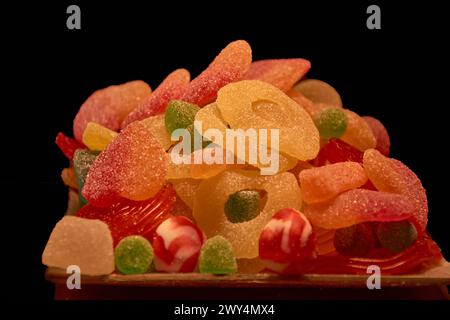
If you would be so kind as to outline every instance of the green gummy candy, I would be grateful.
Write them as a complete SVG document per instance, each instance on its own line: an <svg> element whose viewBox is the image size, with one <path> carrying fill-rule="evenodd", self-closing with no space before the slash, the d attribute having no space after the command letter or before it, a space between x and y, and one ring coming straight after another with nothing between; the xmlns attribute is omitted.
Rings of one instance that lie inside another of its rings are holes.
<svg viewBox="0 0 450 320"><path fill-rule="evenodd" d="M203 246L200 254L199 261L199 269L200 273L217 274L229 274L237 272L237 264L233 249L231 244L228 240L221 236L214 236L206 241Z"/></svg>
<svg viewBox="0 0 450 320"><path fill-rule="evenodd" d="M314 121L322 139L339 138L343 135L347 127L348 121L346 114L339 108L328 108L323 110L316 116Z"/></svg>
<svg viewBox="0 0 450 320"><path fill-rule="evenodd" d="M201 109L197 105L178 100L173 100L169 102L169 103L165 113L165 127L170 136L174 130L179 129L185 129L194 124L195 117L196 113Z"/></svg>
<svg viewBox="0 0 450 320"><path fill-rule="evenodd" d="M256 190L241 190L230 195L227 201L224 206L225 214L229 221L233 223L239 223L248 221L253 219L257 217L260 212L261 194Z"/></svg>
<svg viewBox="0 0 450 320"><path fill-rule="evenodd" d="M152 247L148 240L147 240L141 236L129 236L122 239L116 247L115 250L115 263L117 270L124 274L139 274L146 273L149 269L152 263L154 255Z"/></svg>
<svg viewBox="0 0 450 320"><path fill-rule="evenodd" d="M377 236L379 241L382 246L393 253L397 253L401 252L405 250L415 243L417 239L417 231L414 225L409 221L399 221L395 222L390 222L380 223L377 229Z"/></svg>
<svg viewBox="0 0 450 320"><path fill-rule="evenodd" d="M88 173L91 166L97 157L98 153L83 149L77 149L74 154L73 161L74 169L77 181L78 188L79 192L80 202L83 205L87 203L86 199L82 196L81 191L83 187Z"/></svg>

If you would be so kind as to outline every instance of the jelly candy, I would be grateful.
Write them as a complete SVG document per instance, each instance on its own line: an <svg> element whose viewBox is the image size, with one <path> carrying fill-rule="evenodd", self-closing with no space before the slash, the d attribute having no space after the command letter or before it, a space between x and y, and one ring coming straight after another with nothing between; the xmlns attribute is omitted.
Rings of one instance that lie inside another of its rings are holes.
<svg viewBox="0 0 450 320"><path fill-rule="evenodd" d="M358 188L365 184L368 178L362 166L356 162L342 162L304 170L299 175L300 186L302 191L302 199L309 204L327 201L333 198L339 194L345 191Z"/></svg>
<svg viewBox="0 0 450 320"><path fill-rule="evenodd" d="M320 137L323 139L337 138L341 137L344 133L347 127L347 118L345 113L341 109L337 108L327 108L318 113L314 119L314 122L319 131Z"/></svg>
<svg viewBox="0 0 450 320"><path fill-rule="evenodd" d="M154 197L143 201L134 201L123 198L121 198L112 204L106 207L98 207L88 204L80 209L76 215L80 217L91 219L98 219L104 221L110 228L115 245L123 238L130 235L140 235L151 241L155 229L160 223L170 216L171 211L174 207L176 199L176 194L173 188L170 184L166 184Z"/></svg>
<svg viewBox="0 0 450 320"><path fill-rule="evenodd" d="M335 198L329 202L309 205L304 209L304 213L313 225L327 229L337 229L347 227L359 223L373 221L397 221L407 219L414 213L415 209L414 203L409 199L402 195L363 189L353 189L340 194Z"/></svg>
<svg viewBox="0 0 450 320"><path fill-rule="evenodd" d="M266 82L276 87L285 93L308 72L311 66L310 61L303 59L270 59L268 60L262 60L253 62L250 67L244 78L246 80L258 80Z"/></svg>
<svg viewBox="0 0 450 320"><path fill-rule="evenodd" d="M194 205L194 201L196 193L200 183L201 183L201 180L191 179L179 179L177 180L172 180L172 183L175 190L178 196L183 200L186 205L192 209Z"/></svg>
<svg viewBox="0 0 450 320"><path fill-rule="evenodd" d="M66 209L65 215L75 215L77 211L78 211L80 207L80 203L79 196L78 192L74 191L73 189L69 189L68 196L67 211Z"/></svg>
<svg viewBox="0 0 450 320"><path fill-rule="evenodd" d="M76 179L75 171L73 167L69 167L71 168L64 168L61 173L61 177L65 185L69 187L74 189L78 189L78 187Z"/></svg>
<svg viewBox="0 0 450 320"><path fill-rule="evenodd" d="M199 259L199 269L200 273L217 274L231 274L237 272L237 265L232 246L228 240L221 236L214 236L206 241L202 247Z"/></svg>
<svg viewBox="0 0 450 320"><path fill-rule="evenodd" d="M94 92L81 106L74 120L73 130L75 138L79 141L82 141L82 135L86 127L89 122L94 122L114 131L118 131L124 118L132 111L147 97L151 94L151 89L145 82L138 80L118 85L108 87Z"/></svg>
<svg viewBox="0 0 450 320"><path fill-rule="evenodd" d="M152 241L152 245L154 249L155 270L165 272L192 272L196 267L201 248L204 242L205 238L203 233L192 221L185 217L181 216L173 217L167 219L158 226Z"/></svg>
<svg viewBox="0 0 450 320"><path fill-rule="evenodd" d="M135 122L126 127L116 139L109 144L107 148L101 153L93 164L90 170L82 193L87 200L94 205L99 206L106 206L115 202L118 198L123 197L132 200L141 201L152 197L160 190L164 183L167 171L168 161L167 155L162 147L145 126L139 122Z"/></svg>
<svg viewBox="0 0 450 320"><path fill-rule="evenodd" d="M115 264L118 271L124 274L139 274L146 273L149 269L153 260L153 250L149 241L141 236L129 236L122 239L115 248Z"/></svg>
<svg viewBox="0 0 450 320"><path fill-rule="evenodd" d="M404 251L415 243L417 239L417 231L415 227L411 222L407 221L399 221L397 222L392 222L380 223L377 229L377 236L380 243L383 247L387 249L393 253L398 253Z"/></svg>
<svg viewBox="0 0 450 320"><path fill-rule="evenodd" d="M82 191L89 171L97 156L96 154L90 151L86 150L79 149L75 151L73 161L76 178L80 197L80 203L85 204L87 203L86 199L82 196L81 191Z"/></svg>
<svg viewBox="0 0 450 320"><path fill-rule="evenodd" d="M184 216L192 220L194 220L192 212L192 210L181 198L177 196L175 204L173 209L172 212L171 212L173 216Z"/></svg>
<svg viewBox="0 0 450 320"><path fill-rule="evenodd" d="M314 103L322 103L327 105L342 108L342 101L340 96L336 90L331 86L325 82L315 79L306 79L297 84L297 85L292 89L299 92Z"/></svg>
<svg viewBox="0 0 450 320"><path fill-rule="evenodd" d="M85 145L91 150L96 151L100 151L104 150L115 137L117 137L117 132L111 130L103 126L93 122L89 122L86 127L83 133L82 140Z"/></svg>
<svg viewBox="0 0 450 320"><path fill-rule="evenodd" d="M324 255L337 252L334 246L334 241L335 231L337 230L324 229L313 226L313 231L316 235L316 241L317 253L320 257L320 255Z"/></svg>
<svg viewBox="0 0 450 320"><path fill-rule="evenodd" d="M310 100L308 99L299 92L295 90L291 89L286 94L292 99L300 106L313 118L314 118L317 113L323 109L320 105L315 104Z"/></svg>
<svg viewBox="0 0 450 320"><path fill-rule="evenodd" d="M57 145L66 157L70 160L72 161L75 150L80 149L84 149L85 147L82 143L65 135L61 132L59 132L56 137L56 141L55 141Z"/></svg>
<svg viewBox="0 0 450 320"><path fill-rule="evenodd" d="M199 109L197 105L178 100L171 100L168 105L165 114L165 122L166 130L170 136L176 129L185 129L189 126L194 124L195 116Z"/></svg>
<svg viewBox="0 0 450 320"><path fill-rule="evenodd" d="M195 219L199 226L206 234L209 237L220 235L229 240L232 245L237 258L254 258L258 256L258 239L261 230L270 219L274 213L283 208L290 207L300 209L301 205L300 191L295 176L287 172L272 176L260 176L258 172L254 173L241 171L228 171L228 170L216 176L201 182L197 190L194 201L193 214ZM264 190L267 194L267 201L258 216L250 221L239 223L233 223L229 221L225 213L225 204L231 194L245 189L258 190Z"/></svg>
<svg viewBox="0 0 450 320"><path fill-rule="evenodd" d="M165 124L165 114L158 114L160 115L151 116L141 121L140 121L152 134L155 138L162 146L164 150L168 150L176 142L171 140L170 136L167 132Z"/></svg>
<svg viewBox="0 0 450 320"><path fill-rule="evenodd" d="M334 238L334 246L338 253L347 256L358 257L362 257L367 256L376 245L376 236L372 226L370 223L360 223L349 227L338 229L336 230Z"/></svg>
<svg viewBox="0 0 450 320"><path fill-rule="evenodd" d="M261 199L260 192L256 190L242 190L231 194L225 204L224 211L229 221L233 223L237 223L249 221L255 218L259 214L261 207Z"/></svg>
<svg viewBox="0 0 450 320"><path fill-rule="evenodd" d="M320 148L319 141L319 134L310 116L291 99L280 90L266 83L255 80L247 80L230 84L224 87L219 91L217 99L217 105L223 118L232 128L249 129L279 129L279 150L299 160L309 160L315 158ZM270 136L270 134L268 134L268 146L272 146Z"/></svg>
<svg viewBox="0 0 450 320"><path fill-rule="evenodd" d="M262 230L259 240L259 256L265 262L267 267L273 271L280 273L297 273L302 271L298 267L301 262L314 258L316 256L315 247L315 236L310 223L302 213L292 208L286 208L277 212Z"/></svg>
<svg viewBox="0 0 450 320"><path fill-rule="evenodd" d="M403 195L409 198L414 204L416 208L412 221L415 225L420 236L425 230L428 218L428 209L426 193L419 178L404 164L397 160L388 158L382 155L378 150L368 150L364 153L363 166L370 180L378 190Z"/></svg>
<svg viewBox="0 0 450 320"><path fill-rule="evenodd" d="M229 83L241 80L249 69L252 59L251 49L248 43L242 40L237 40L227 45L207 68L201 74L191 81L190 85L185 93L180 100L196 104L201 107L215 100L219 89Z"/></svg>
<svg viewBox="0 0 450 320"><path fill-rule="evenodd" d="M74 265L78 266L82 274L95 276L100 275L108 275L114 271L114 264L113 241L108 226L103 222L96 220L91 220L70 216L65 216L57 223L52 232L42 255L42 263L49 267L63 268L65 271L68 266Z"/></svg>
<svg viewBox="0 0 450 320"><path fill-rule="evenodd" d="M321 149L316 159L313 160L313 164L317 166L321 166L327 163L335 163L349 161L357 162L362 163L363 159L363 152L356 149L350 145L338 139L330 139Z"/></svg>
<svg viewBox="0 0 450 320"><path fill-rule="evenodd" d="M386 129L380 121L372 117L368 116L363 116L365 117L361 117L364 119L371 129L376 139L376 145L375 149L376 149L386 156L389 156L390 150L390 138Z"/></svg>
<svg viewBox="0 0 450 320"><path fill-rule="evenodd" d="M348 120L346 129L344 133L340 138L340 139L361 151L363 151L376 147L376 139L371 129L365 120L361 117L355 113L347 109L343 109L343 111L346 115Z"/></svg>
<svg viewBox="0 0 450 320"><path fill-rule="evenodd" d="M177 69L166 77L160 85L153 91L151 95L144 99L142 103L127 116L122 123L120 127L124 128L129 124L135 121L145 119L149 117L164 113L170 100L180 99L181 97L186 91L189 85L190 79L190 73L185 69Z"/></svg>
<svg viewBox="0 0 450 320"><path fill-rule="evenodd" d="M265 263L258 257L259 258L247 259L237 259L237 263L238 273L241 274L255 274L260 272L265 269Z"/></svg>

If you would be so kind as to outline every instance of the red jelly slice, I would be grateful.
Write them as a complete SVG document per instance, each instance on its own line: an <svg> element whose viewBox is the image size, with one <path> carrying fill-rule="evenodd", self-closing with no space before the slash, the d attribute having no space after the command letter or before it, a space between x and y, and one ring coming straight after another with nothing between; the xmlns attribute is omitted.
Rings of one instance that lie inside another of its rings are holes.
<svg viewBox="0 0 450 320"><path fill-rule="evenodd" d="M363 157L363 153L357 149L339 139L330 139L329 142L322 147L317 157L313 160L312 164L316 166L321 166L327 163L335 163L349 161L357 162L362 163Z"/></svg>
<svg viewBox="0 0 450 320"><path fill-rule="evenodd" d="M115 245L123 238L130 235L140 235L151 241L155 230L159 224L170 216L176 201L176 194L171 184L166 184L154 197L143 201L134 201L123 198L106 207L96 207L88 204L80 209L76 215L80 217L91 219L98 219L103 221L109 226L114 240Z"/></svg>
<svg viewBox="0 0 450 320"><path fill-rule="evenodd" d="M72 160L75 150L80 149L85 149L86 147L80 142L72 138L68 137L61 132L59 132L56 137L56 138L55 142L60 149L69 160Z"/></svg>

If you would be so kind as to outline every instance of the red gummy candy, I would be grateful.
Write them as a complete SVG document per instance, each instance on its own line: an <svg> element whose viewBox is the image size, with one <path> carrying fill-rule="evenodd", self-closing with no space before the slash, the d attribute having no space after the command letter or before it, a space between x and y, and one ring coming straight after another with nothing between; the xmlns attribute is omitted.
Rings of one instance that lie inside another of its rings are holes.
<svg viewBox="0 0 450 320"><path fill-rule="evenodd" d="M383 155L388 156L389 156L390 150L390 138L386 129L382 123L378 120L375 118L368 116L363 116L362 118L364 119L371 129L376 139L376 145L375 149L379 150Z"/></svg>
<svg viewBox="0 0 450 320"><path fill-rule="evenodd" d="M186 69L177 69L166 77L160 85L154 90L152 94L148 97L135 109L128 115L122 123L120 127L124 128L129 124L135 121L144 119L159 114L164 113L168 104L172 100L179 99L186 91L189 85L190 75Z"/></svg>
<svg viewBox="0 0 450 320"><path fill-rule="evenodd" d="M258 80L266 82L278 88L284 92L286 92L308 72L311 66L310 62L307 60L298 58L300 59L273 59L256 61L252 63L244 78L246 80Z"/></svg>
<svg viewBox="0 0 450 320"><path fill-rule="evenodd" d="M56 138L55 142L60 149L69 160L72 160L75 150L80 149L84 149L86 148L83 143L80 142L72 138L68 137L61 132L59 132L56 137Z"/></svg>
<svg viewBox="0 0 450 320"><path fill-rule="evenodd" d="M84 205L76 214L79 217L91 219L99 219L106 223L110 228L115 245L123 238L130 235L141 235L150 241L152 240L154 231L161 222L170 217L171 212L175 206L176 198L176 193L171 184L166 184L154 197L144 201L134 201L123 198L121 198L107 207L96 207L91 204Z"/></svg>
<svg viewBox="0 0 450 320"><path fill-rule="evenodd" d="M167 219L158 226L153 237L152 244L154 252L154 256L155 270L163 272L191 272L195 269L202 246L205 240L205 234L190 220L183 216L172 217Z"/></svg>
<svg viewBox="0 0 450 320"><path fill-rule="evenodd" d="M195 104L201 107L215 100L219 89L229 83L242 80L249 68L252 60L251 48L247 42L243 40L237 40L227 45L207 68L201 74L191 81L190 85L181 100Z"/></svg>
<svg viewBox="0 0 450 320"><path fill-rule="evenodd" d="M124 118L140 104L145 98L151 94L151 89L145 82L139 80L132 81L119 85L110 86L106 88L95 91L81 106L75 118L73 127L74 135L77 140L82 141L82 137L84 130L89 122L94 122L114 131L118 131Z"/></svg>
<svg viewBox="0 0 450 320"><path fill-rule="evenodd" d="M363 152L362 152L341 140L337 139L330 139L328 143L323 146L319 152L318 156L313 160L312 164L316 166L322 166L328 163L335 163L349 161L357 162L362 163L363 159Z"/></svg>
<svg viewBox="0 0 450 320"><path fill-rule="evenodd" d="M286 208L277 212L262 230L259 240L259 255L264 261L269 269L276 272L286 274L302 272L299 267L303 261L316 257L315 247L316 241L311 225L304 215L294 209Z"/></svg>

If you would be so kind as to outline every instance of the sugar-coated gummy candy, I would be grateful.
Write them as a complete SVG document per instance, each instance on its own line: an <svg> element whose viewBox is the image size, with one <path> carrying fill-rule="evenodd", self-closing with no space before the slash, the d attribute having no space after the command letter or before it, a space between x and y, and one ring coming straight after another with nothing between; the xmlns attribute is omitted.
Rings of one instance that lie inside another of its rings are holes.
<svg viewBox="0 0 450 320"><path fill-rule="evenodd" d="M144 81L136 80L119 85L115 85L95 91L81 106L75 118L73 127L74 135L77 140L82 141L82 135L86 127L89 122L94 122L114 131L118 131L124 118L132 111L147 97L151 94L151 89Z"/></svg>
<svg viewBox="0 0 450 320"><path fill-rule="evenodd" d="M87 203L86 199L83 197L81 192L85 184L86 179L92 165L97 157L97 154L91 151L81 149L77 149L74 154L73 162L80 198L80 203L85 204Z"/></svg>
<svg viewBox="0 0 450 320"><path fill-rule="evenodd" d="M201 229L186 217L180 216L169 218L162 222L157 228L152 240L152 244L154 251L154 263L156 271L167 272L191 272L196 268L201 248L205 240L205 237Z"/></svg>
<svg viewBox="0 0 450 320"><path fill-rule="evenodd" d="M302 191L302 199L309 204L322 202L330 200L339 194L345 191L358 188L365 184L368 178L361 164L360 163L347 161L349 162L343 162L302 170L299 175L300 186Z"/></svg>
<svg viewBox="0 0 450 320"><path fill-rule="evenodd" d="M188 179L181 179L173 180L171 181L176 192L179 197L184 201L186 205L192 209L194 205L194 201L197 190L201 181L196 179L186 178Z"/></svg>
<svg viewBox="0 0 450 320"><path fill-rule="evenodd" d="M393 253L397 253L401 252L405 250L414 244L417 240L417 231L413 223L409 221L399 221L397 222L390 222L380 223L377 228L377 235L379 242L383 247L387 249Z"/></svg>
<svg viewBox="0 0 450 320"><path fill-rule="evenodd" d="M237 264L238 270L236 271L240 274L255 274L260 272L265 269L265 263L258 256L257 258L249 259L244 259L246 258L241 259L237 259Z"/></svg>
<svg viewBox="0 0 450 320"><path fill-rule="evenodd" d="M265 82L254 80L246 80L227 85L219 91L217 99L217 105L224 120L234 129L279 129L279 150L299 160L309 160L315 158L320 148L318 131L311 118L298 104L277 88ZM268 132L268 145L271 146L270 132Z"/></svg>
<svg viewBox="0 0 450 320"><path fill-rule="evenodd" d="M252 61L252 54L250 46L245 40L237 40L227 45L204 71L198 76L192 80L187 90L180 100L186 101L197 105L201 107L215 100L219 89L229 83L241 80L247 72Z"/></svg>
<svg viewBox="0 0 450 320"><path fill-rule="evenodd" d="M171 213L174 216L184 216L192 220L194 220L192 212L192 210L181 198L177 196L176 201Z"/></svg>
<svg viewBox="0 0 450 320"><path fill-rule="evenodd" d="M135 121L144 119L153 116L164 113L168 105L169 101L181 98L188 88L190 81L190 73L185 69L177 69L168 75L157 88L153 91L151 95L144 99L141 104L136 107L122 122L121 127L124 128L129 124Z"/></svg>
<svg viewBox="0 0 450 320"><path fill-rule="evenodd" d="M44 250L42 257L42 263L49 267L61 268L65 270L69 265L75 265L79 267L82 274L95 276L102 275L108 275L114 271L114 263L113 240L109 229L107 225L101 221L97 220L92 220L71 216L65 216L57 223L52 232Z"/></svg>
<svg viewBox="0 0 450 320"><path fill-rule="evenodd" d="M319 131L320 137L323 139L337 138L341 137L344 133L347 127L347 117L345 113L339 108L327 108L318 113L314 119L315 124Z"/></svg>
<svg viewBox="0 0 450 320"><path fill-rule="evenodd" d="M165 122L165 114L157 114L159 115L152 116L140 121L147 129L149 129L152 134L165 150L169 150L171 146L177 142L175 141L171 141L171 138L166 129Z"/></svg>
<svg viewBox="0 0 450 320"><path fill-rule="evenodd" d="M113 139L117 137L118 133L107 128L103 126L93 122L89 122L86 127L83 133L82 140L84 144L91 150L96 151L100 151L104 150L107 146Z"/></svg>
<svg viewBox="0 0 450 320"><path fill-rule="evenodd" d="M110 228L115 245L123 238L130 235L140 235L146 238L150 241L152 239L154 231L159 224L170 216L176 201L176 194L171 184L167 184L153 197L143 201L134 201L124 198L120 198L108 206L104 207L98 207L88 204L80 209L76 214L79 217L90 219L98 219L106 223Z"/></svg>
<svg viewBox="0 0 450 320"><path fill-rule="evenodd" d="M72 161L75 150L79 149L83 149L85 148L84 144L76 140L66 136L63 132L59 132L56 137L55 142L60 149L66 157L70 160Z"/></svg>
<svg viewBox="0 0 450 320"><path fill-rule="evenodd" d="M314 103L321 103L332 106L338 107L342 107L342 101L340 96L336 90L330 85L323 81L315 79L307 79L298 83L293 89L294 90L299 92Z"/></svg>
<svg viewBox="0 0 450 320"><path fill-rule="evenodd" d="M252 63L244 78L246 80L258 80L266 82L276 87L285 93L308 72L312 64L307 60L299 58L296 59L272 59L256 61Z"/></svg>
<svg viewBox="0 0 450 320"><path fill-rule="evenodd" d="M195 118L196 113L199 111L199 107L197 105L179 100L173 100L169 102L169 103L165 112L165 122L166 130L170 136L176 129L185 129L189 127L187 126L193 125Z"/></svg>
<svg viewBox="0 0 450 320"><path fill-rule="evenodd" d="M294 175L287 172L271 176L260 176L259 172L253 173L246 171L230 171L228 170L216 176L201 182L197 190L195 197L193 211L194 218L201 229L205 232L208 237L212 237L219 234L229 240L232 245L237 258L254 258L258 256L258 241L261 230L270 219L274 213L283 208L289 207L300 209L302 205L299 186ZM239 223L233 223L229 221L224 211L225 205L230 195L238 191L246 189L259 190L264 190L267 194L267 201L258 216L250 221Z"/></svg>
<svg viewBox="0 0 450 320"><path fill-rule="evenodd" d="M428 208L426 192L420 180L415 173L400 161L386 157L377 150L371 149L364 152L363 166L370 180L377 189L381 191L403 195L411 200L415 207L414 213L412 217L412 221L415 225L420 236L424 233L428 219Z"/></svg>
<svg viewBox="0 0 450 320"><path fill-rule="evenodd" d="M324 145L323 145L317 157L313 160L313 164L317 166L321 166L327 163L335 163L349 161L357 162L362 163L363 159L363 152L342 141L338 139L331 139Z"/></svg>
<svg viewBox="0 0 450 320"><path fill-rule="evenodd" d="M99 206L106 206L115 202L118 198L123 197L131 200L140 201L148 199L154 196L161 188L165 181L168 164L168 157L161 145L144 125L139 122L134 122L125 128L116 139L111 142L108 146L97 158L91 167L82 193L87 200L94 205Z"/></svg>
<svg viewBox="0 0 450 320"><path fill-rule="evenodd" d="M199 259L199 269L200 273L215 274L221 275L226 274L231 274L237 272L237 265L235 256L233 250L232 246L228 240L221 236L215 236L206 240L202 247Z"/></svg>
<svg viewBox="0 0 450 320"><path fill-rule="evenodd" d="M230 222L235 223L239 223L249 221L255 218L260 213L261 205L261 198L260 191L256 190L240 190L230 195L225 203L224 210L226 216Z"/></svg>
<svg viewBox="0 0 450 320"><path fill-rule="evenodd" d="M66 215L70 215L72 216L76 214L80 207L80 203L79 196L78 192L74 191L73 189L69 189L68 195L67 208L65 214Z"/></svg>
<svg viewBox="0 0 450 320"><path fill-rule="evenodd" d="M362 152L368 149L375 148L376 144L376 139L372 130L364 119L354 112L350 110L346 109L342 109L347 117L347 126L344 134L339 138Z"/></svg>
<svg viewBox="0 0 450 320"><path fill-rule="evenodd" d="M375 248L377 241L375 233L373 226L369 223L360 223L349 227L337 229L334 235L334 246L337 252L345 256L356 257L362 257L366 256Z"/></svg>
<svg viewBox="0 0 450 320"><path fill-rule="evenodd" d="M376 145L375 149L376 149L386 156L389 156L390 150L390 138L388 133L386 129L382 123L377 119L369 116L363 116L362 118L364 119L371 129L376 139Z"/></svg>
<svg viewBox="0 0 450 320"><path fill-rule="evenodd" d="M71 168L64 168L61 173L61 177L65 185L73 189L78 189L78 186L75 171L73 167L69 167Z"/></svg>
<svg viewBox="0 0 450 320"><path fill-rule="evenodd" d="M117 245L114 252L116 269L123 274L141 274L146 273L149 269L153 260L153 249L148 240L141 236L134 235L123 238Z"/></svg>
<svg viewBox="0 0 450 320"><path fill-rule="evenodd" d="M259 240L259 256L265 262L268 269L280 273L297 273L301 272L300 266L303 261L313 259L316 255L316 251L315 247L316 243L315 235L311 225L307 218L300 212L291 208L286 208L277 212L262 230Z"/></svg>
<svg viewBox="0 0 450 320"><path fill-rule="evenodd" d="M374 221L397 221L410 218L415 213L415 206L413 202L405 196L397 194L361 189L353 189L340 194L331 201L323 203L307 205L304 209L304 213L313 225L327 229L337 229L347 227L358 223Z"/></svg>

